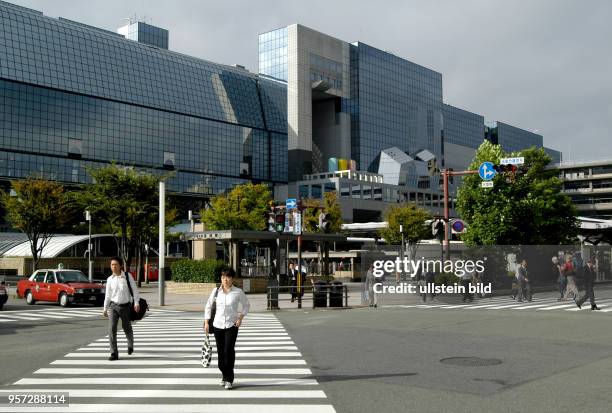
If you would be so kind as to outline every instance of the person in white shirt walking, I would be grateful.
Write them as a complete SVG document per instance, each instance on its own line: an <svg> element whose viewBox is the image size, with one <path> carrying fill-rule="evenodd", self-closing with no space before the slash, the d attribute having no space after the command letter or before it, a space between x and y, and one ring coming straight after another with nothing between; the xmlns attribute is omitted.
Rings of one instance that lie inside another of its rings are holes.
<svg viewBox="0 0 612 413"><path fill-rule="evenodd" d="M221 286L216 288L211 294L206 304L205 313L204 329L207 334L212 330L214 334L217 349L218 361L218 367L222 374L222 378L221 385L228 390L232 389L234 380L235 346L239 328L241 326L243 318L247 315L250 305L245 293L239 288L232 285L235 275L234 269L230 269L222 272L221 279ZM213 302L216 302L216 310L213 321L210 321ZM237 312L240 304L242 308L242 312Z"/></svg>
<svg viewBox="0 0 612 413"><path fill-rule="evenodd" d="M117 334L117 328L118 320L121 319L122 323L122 328L126 336L128 343L128 355L132 354L134 350L134 345L133 332L130 317L130 305L132 305L132 299L128 285L128 279L133 293L134 310L139 311L139 293L135 282L129 273L121 271L122 267L122 260L116 256L111 259L111 267L112 275L107 278L104 305L103 316L109 318L109 341L111 353L109 360L113 361L118 359Z"/></svg>

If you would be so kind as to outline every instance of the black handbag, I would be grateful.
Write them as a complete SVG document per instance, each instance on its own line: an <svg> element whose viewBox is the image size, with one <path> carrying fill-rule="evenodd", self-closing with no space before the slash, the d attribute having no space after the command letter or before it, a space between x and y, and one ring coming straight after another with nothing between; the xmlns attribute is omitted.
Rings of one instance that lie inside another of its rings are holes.
<svg viewBox="0 0 612 413"><path fill-rule="evenodd" d="M134 305L130 305L130 320L133 321L141 320L144 316L146 312L149 308L148 309L148 304L146 300L140 297L139 302L139 311L134 310ZM130 294L133 301L134 297L128 274L124 272Z"/></svg>
<svg viewBox="0 0 612 413"><path fill-rule="evenodd" d="M216 300L219 290L220 287L217 287L214 295L213 302L211 306L211 316L209 320L209 332L213 332L214 329L213 324L216 313Z"/></svg>

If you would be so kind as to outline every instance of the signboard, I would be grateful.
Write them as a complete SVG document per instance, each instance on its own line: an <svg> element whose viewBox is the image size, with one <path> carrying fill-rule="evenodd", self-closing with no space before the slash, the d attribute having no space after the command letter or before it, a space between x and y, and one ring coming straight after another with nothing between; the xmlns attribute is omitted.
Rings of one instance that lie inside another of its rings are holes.
<svg viewBox="0 0 612 413"><path fill-rule="evenodd" d="M302 216L300 212L298 211L294 211L293 216L294 214L294 219L293 234L296 235L301 235L302 231Z"/></svg>
<svg viewBox="0 0 612 413"><path fill-rule="evenodd" d="M492 179L493 179L496 174L496 172L492 163L490 162L483 162L480 166L478 170L479 175L484 181L488 181Z"/></svg>
<svg viewBox="0 0 612 413"><path fill-rule="evenodd" d="M290 212L286 212L285 215L285 220L284 231L285 233L289 233L293 232L294 222L294 214Z"/></svg>
<svg viewBox="0 0 612 413"><path fill-rule="evenodd" d="M524 163L524 157L516 157L512 158L502 158L499 163L502 165L508 165L506 164L517 165L523 165Z"/></svg>
<svg viewBox="0 0 612 413"><path fill-rule="evenodd" d="M492 188L493 186L493 182L491 181L485 181L481 182L481 187L486 188Z"/></svg>
<svg viewBox="0 0 612 413"><path fill-rule="evenodd" d="M451 229L452 233L456 234L460 234L466 232L467 228L466 227L465 222L459 219L453 219L451 223Z"/></svg>
<svg viewBox="0 0 612 413"><path fill-rule="evenodd" d="M294 198L290 198L286 199L286 208L287 210L294 209L297 207L297 200Z"/></svg>

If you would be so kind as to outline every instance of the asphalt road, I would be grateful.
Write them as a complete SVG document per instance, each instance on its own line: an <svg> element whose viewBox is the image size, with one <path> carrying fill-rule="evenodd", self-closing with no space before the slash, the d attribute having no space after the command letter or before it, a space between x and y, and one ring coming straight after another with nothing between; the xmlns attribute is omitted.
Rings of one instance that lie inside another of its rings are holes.
<svg viewBox="0 0 612 413"><path fill-rule="evenodd" d="M337 412L501 412L609 412L612 396L609 391L612 380L612 332L609 327L612 314L585 310L579 312L523 310L416 308L363 308L351 310L281 311L276 314L297 346L307 364ZM1 354L0 385L5 386L102 337L106 334L106 319L93 319L8 323L0 325ZM493 362L498 364L486 366L457 366L440 361L457 357L474 358L474 362Z"/></svg>
<svg viewBox="0 0 612 413"><path fill-rule="evenodd" d="M592 312L511 312L499 310L457 310L404 308L378 309L360 309L278 314L338 412L509 412L610 412L612 373L612 334L609 315ZM454 357L472 357L500 362L496 365L472 367L443 364L440 360Z"/></svg>

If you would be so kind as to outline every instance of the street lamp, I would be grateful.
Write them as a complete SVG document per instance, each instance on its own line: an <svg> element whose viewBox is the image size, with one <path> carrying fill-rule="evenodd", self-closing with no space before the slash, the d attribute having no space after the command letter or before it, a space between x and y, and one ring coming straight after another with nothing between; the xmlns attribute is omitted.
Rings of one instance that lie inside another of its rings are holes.
<svg viewBox="0 0 612 413"><path fill-rule="evenodd" d="M89 282L93 282L93 263L91 253L92 253L91 230L91 214L89 210L85 210L85 218L88 223L89 230L88 249L87 251L88 255L88 274Z"/></svg>

